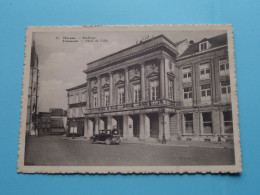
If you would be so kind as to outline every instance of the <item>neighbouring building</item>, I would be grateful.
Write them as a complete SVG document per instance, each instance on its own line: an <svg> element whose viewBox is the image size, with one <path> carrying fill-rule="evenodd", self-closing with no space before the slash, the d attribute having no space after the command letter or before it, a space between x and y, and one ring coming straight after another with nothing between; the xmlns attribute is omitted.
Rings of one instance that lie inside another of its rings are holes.
<svg viewBox="0 0 260 195"><path fill-rule="evenodd" d="M69 89L67 89L68 99L67 118L68 129L66 133L67 133L68 136L72 136L74 133L74 136L83 136L84 134L84 110L86 106L86 102L87 94L86 95L87 87L87 82L83 84Z"/></svg>
<svg viewBox="0 0 260 195"><path fill-rule="evenodd" d="M116 128L122 130L124 139L134 139L147 140L151 139L216 141L232 139L233 131L231 106L229 68L227 38L226 33L207 39L203 39L199 42L195 43L186 39L177 43L173 42L163 35L155 37L89 63L85 72L87 76L87 83L68 90L68 113L71 126L77 126L77 133L88 138L97 133L101 129L111 129ZM77 117L84 126L84 133L81 125L79 125L82 130L78 131Z"/></svg>
<svg viewBox="0 0 260 195"><path fill-rule="evenodd" d="M36 52L35 45L34 41L32 44L31 51L30 73L29 82L28 97L27 110L26 129L26 134L29 135L36 135L38 134L37 129L37 110L38 90L38 80L39 76L38 61L38 56Z"/></svg>
<svg viewBox="0 0 260 195"><path fill-rule="evenodd" d="M65 134L65 132L66 122L65 124L67 116L63 114L65 113L66 114L63 109L59 108L51 108L49 109L50 117L50 134Z"/></svg>
<svg viewBox="0 0 260 195"><path fill-rule="evenodd" d="M38 134L39 136L46 135L50 135L51 133L51 113L47 112L39 112L38 115Z"/></svg>

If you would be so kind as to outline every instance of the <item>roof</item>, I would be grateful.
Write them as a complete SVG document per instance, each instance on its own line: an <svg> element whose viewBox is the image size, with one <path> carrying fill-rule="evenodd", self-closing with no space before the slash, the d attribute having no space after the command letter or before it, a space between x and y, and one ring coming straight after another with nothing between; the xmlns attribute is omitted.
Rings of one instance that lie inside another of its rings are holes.
<svg viewBox="0 0 260 195"><path fill-rule="evenodd" d="M227 33L223 34L210 38L205 38L198 42L191 45L185 50L181 56L178 57L181 57L193 54L199 52L199 45L201 42L208 41L211 43L211 48L215 48L220 46L227 45L227 34L225 34Z"/></svg>
<svg viewBox="0 0 260 195"><path fill-rule="evenodd" d="M187 40L188 39L183 39L183 40L176 42L175 43L176 47L177 46Z"/></svg>
<svg viewBox="0 0 260 195"><path fill-rule="evenodd" d="M76 86L72 88L67 89L65 90L69 91L82 88L87 87L87 83L83 83L83 84Z"/></svg>
<svg viewBox="0 0 260 195"><path fill-rule="evenodd" d="M136 44L126 48L118 51L109 55L103 57L88 63L87 64L87 65L90 64L94 63L101 60L115 55L116 54L118 54L128 50L132 50L130 49L140 46L138 45L142 45L148 42L150 42L154 40L162 37L163 38L168 41L168 42L174 46L175 46L177 45L165 36L163 34L159 34L161 35L156 36L144 41L140 41L140 42Z"/></svg>

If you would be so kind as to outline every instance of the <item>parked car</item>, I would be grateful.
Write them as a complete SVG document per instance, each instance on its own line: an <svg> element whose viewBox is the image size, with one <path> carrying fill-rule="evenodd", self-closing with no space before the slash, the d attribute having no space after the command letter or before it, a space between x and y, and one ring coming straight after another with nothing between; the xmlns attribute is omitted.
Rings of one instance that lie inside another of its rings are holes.
<svg viewBox="0 0 260 195"><path fill-rule="evenodd" d="M120 131L118 130L110 130L104 129L106 130L99 130L99 134L97 134L93 136L90 138L92 143L106 143L107 145L114 144L119 144L120 142Z"/></svg>

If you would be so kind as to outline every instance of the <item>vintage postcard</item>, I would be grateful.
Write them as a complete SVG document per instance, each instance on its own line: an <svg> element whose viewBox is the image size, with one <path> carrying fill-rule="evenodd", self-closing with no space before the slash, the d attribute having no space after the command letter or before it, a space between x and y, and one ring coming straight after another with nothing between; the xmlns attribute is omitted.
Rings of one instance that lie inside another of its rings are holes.
<svg viewBox="0 0 260 195"><path fill-rule="evenodd" d="M119 173L123 174L140 173L237 173L242 172L237 95L234 54L233 31L232 25L127 25L119 26L27 27L26 36L20 133L18 159L18 173L83 173L96 174Z"/></svg>

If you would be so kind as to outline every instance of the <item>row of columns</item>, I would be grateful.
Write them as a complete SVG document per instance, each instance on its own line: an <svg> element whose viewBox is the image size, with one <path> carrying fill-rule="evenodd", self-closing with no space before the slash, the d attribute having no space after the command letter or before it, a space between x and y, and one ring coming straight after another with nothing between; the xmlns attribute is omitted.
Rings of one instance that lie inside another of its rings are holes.
<svg viewBox="0 0 260 195"><path fill-rule="evenodd" d="M160 96L161 98L165 98L167 95L166 91L167 83L167 74L165 71L165 60L166 59L162 58L160 60L160 75L159 73ZM145 62L141 62L143 63L140 63L141 69L141 100L144 101L145 101L146 97L145 82ZM127 66L124 70L125 78L125 103L129 103L129 69ZM110 105L113 105L113 72L109 72L109 91L110 101ZM97 78L97 97L98 95L97 103L97 107L98 107L102 106L101 99L101 78L99 75ZM89 103L92 102L91 99L91 92L90 79L88 79L89 87L88 89L89 93L88 101ZM90 106L92 105L88 104L88 108L92 107Z"/></svg>
<svg viewBox="0 0 260 195"><path fill-rule="evenodd" d="M98 134L98 130L106 129L105 128L105 121L101 118L98 117L94 118L85 118L84 123L84 137L88 139L92 136L94 135L94 131L95 129L95 134ZM159 128L159 132L158 136L159 140L162 140L164 134L165 139L168 140L170 139L169 115L168 113L167 113L159 113L158 116ZM141 140L145 140L150 138L150 120L149 115L145 114L140 114L139 117L139 134L138 138ZM124 115L123 118L123 138L126 139L130 139L134 137L134 120L132 116L128 115ZM107 116L107 129L113 129L113 127L117 125L117 120L112 116Z"/></svg>

